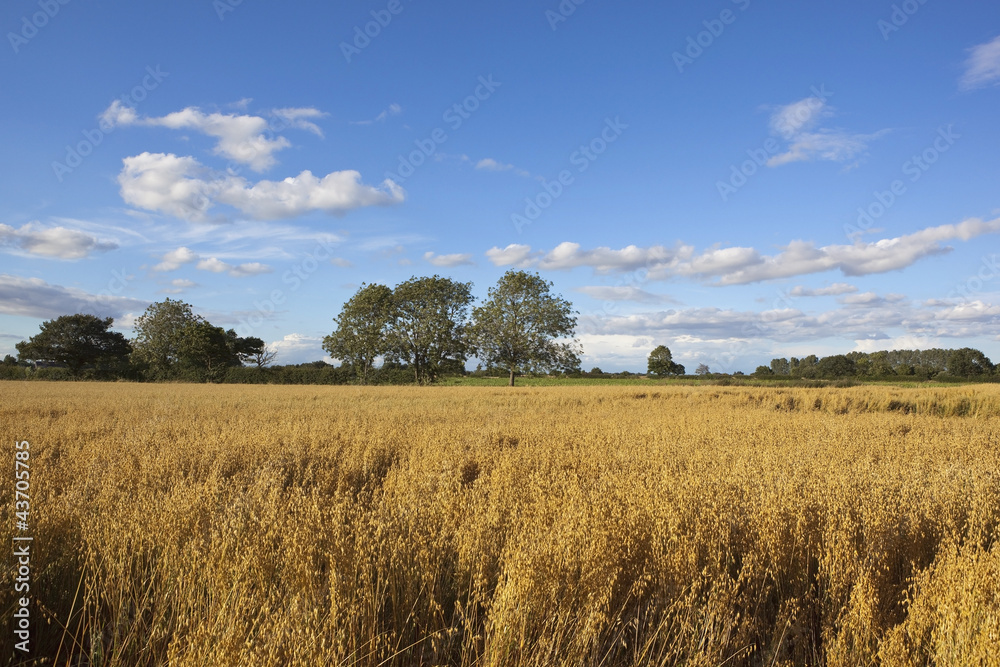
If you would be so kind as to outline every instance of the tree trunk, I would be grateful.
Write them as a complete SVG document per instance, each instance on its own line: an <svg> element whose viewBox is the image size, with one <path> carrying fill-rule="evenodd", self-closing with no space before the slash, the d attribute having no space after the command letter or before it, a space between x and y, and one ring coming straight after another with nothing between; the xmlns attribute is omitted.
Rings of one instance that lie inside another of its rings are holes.
<svg viewBox="0 0 1000 667"><path fill-rule="evenodd" d="M511 387L515 386L515 373L513 368L510 369L509 378L509 386Z"/></svg>

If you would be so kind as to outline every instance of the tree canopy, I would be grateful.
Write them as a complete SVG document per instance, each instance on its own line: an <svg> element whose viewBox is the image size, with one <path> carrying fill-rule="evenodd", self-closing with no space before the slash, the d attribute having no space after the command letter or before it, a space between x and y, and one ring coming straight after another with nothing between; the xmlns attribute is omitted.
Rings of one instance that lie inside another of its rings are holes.
<svg viewBox="0 0 1000 667"><path fill-rule="evenodd" d="M470 283L462 283L435 275L431 277L413 278L396 286L392 296L392 316L388 326L386 358L397 363L404 363L413 370L415 382L422 384L435 381L444 370L463 370L469 351L466 328L469 306L473 300Z"/></svg>
<svg viewBox="0 0 1000 667"><path fill-rule="evenodd" d="M542 279L539 275L522 271L510 270L502 276L495 287L489 289L487 301L472 311L473 323L470 329L470 339L474 353L488 365L503 368L509 373L509 385L514 386L516 372L523 371L576 370L579 366L576 341L558 341L572 336L576 323L571 303L550 291L553 284Z"/></svg>
<svg viewBox="0 0 1000 667"><path fill-rule="evenodd" d="M671 351L665 345L659 345L649 354L647 365L647 370L648 374L660 377L671 375L682 375L686 372L684 366L673 361Z"/></svg>
<svg viewBox="0 0 1000 667"><path fill-rule="evenodd" d="M73 375L77 375L88 365L123 361L131 351L131 346L123 334L109 330L114 320L110 317L103 319L88 313L62 316L42 323L39 334L16 344L20 360L49 361L66 365Z"/></svg>
<svg viewBox="0 0 1000 667"><path fill-rule="evenodd" d="M338 317L333 318L338 328L323 340L323 348L333 357L352 367L363 383L367 382L376 358L389 352L387 335L390 323L394 320L393 290L381 284L362 285L361 289L344 304Z"/></svg>

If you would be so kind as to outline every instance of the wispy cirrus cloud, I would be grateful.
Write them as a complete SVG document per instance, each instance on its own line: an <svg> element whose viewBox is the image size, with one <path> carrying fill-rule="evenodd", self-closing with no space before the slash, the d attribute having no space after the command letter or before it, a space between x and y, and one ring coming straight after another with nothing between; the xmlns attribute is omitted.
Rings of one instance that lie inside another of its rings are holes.
<svg viewBox="0 0 1000 667"><path fill-rule="evenodd" d="M373 118L371 119L359 121L350 121L350 124L355 125L370 125L383 122L392 116L396 116L401 114L403 110L401 106L396 103L392 103Z"/></svg>
<svg viewBox="0 0 1000 667"><path fill-rule="evenodd" d="M769 123L772 134L788 143L785 151L771 157L767 162L768 166L775 167L794 162L817 160L844 162L852 160L865 153L870 143L888 132L884 130L869 134L849 132L838 128L823 127L823 121L834 116L834 110L823 98L813 96L779 107L772 113Z"/></svg>
<svg viewBox="0 0 1000 667"><path fill-rule="evenodd" d="M1000 35L990 41L970 48L968 57L964 64L965 70L960 80L960 87L966 90L979 88L1000 83Z"/></svg>

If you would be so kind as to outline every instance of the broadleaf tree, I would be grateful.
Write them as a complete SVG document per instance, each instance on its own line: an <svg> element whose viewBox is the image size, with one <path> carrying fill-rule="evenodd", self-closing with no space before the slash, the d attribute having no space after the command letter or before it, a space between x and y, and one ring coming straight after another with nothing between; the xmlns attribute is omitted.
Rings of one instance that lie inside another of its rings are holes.
<svg viewBox="0 0 1000 667"><path fill-rule="evenodd" d="M659 345L652 351L648 357L647 370L648 374L659 377L663 377L669 375L682 375L686 372L684 366L678 364L672 360L672 353L665 345Z"/></svg>
<svg viewBox="0 0 1000 667"><path fill-rule="evenodd" d="M123 334L109 330L114 321L112 317L102 318L88 314L63 315L53 320L43 322L40 326L40 332L28 340L17 343L16 347L20 360L50 361L63 364L76 376L88 365L103 363L124 363L131 351L131 346Z"/></svg>
<svg viewBox="0 0 1000 667"><path fill-rule="evenodd" d="M381 284L363 285L343 306L340 315L333 320L337 323L337 329L323 340L323 348L333 357L351 366L362 383L367 383L376 358L389 353L388 330L394 314L393 290Z"/></svg>
<svg viewBox="0 0 1000 667"><path fill-rule="evenodd" d="M203 318L194 314L191 305L179 300L168 299L151 304L144 313L135 321L132 359L141 367L145 368L147 374L150 379L167 379L173 374L182 358L182 332L190 326L204 322Z"/></svg>
<svg viewBox="0 0 1000 667"><path fill-rule="evenodd" d="M413 372L416 383L424 384L435 381L443 371L462 368L469 354L469 347L466 335L468 308L473 300L470 283L462 283L435 275L431 277L413 278L398 285L392 292L392 314L387 331L387 360L406 364Z"/></svg>
<svg viewBox="0 0 1000 667"><path fill-rule="evenodd" d="M574 370L579 368L579 347L576 341L559 340L573 337L576 321L571 303L550 292L553 285L536 274L512 269L502 276L495 287L489 289L487 299L483 305L474 309L470 337L474 353L489 366L504 368L509 374L509 385L514 386L516 373L527 371Z"/></svg>

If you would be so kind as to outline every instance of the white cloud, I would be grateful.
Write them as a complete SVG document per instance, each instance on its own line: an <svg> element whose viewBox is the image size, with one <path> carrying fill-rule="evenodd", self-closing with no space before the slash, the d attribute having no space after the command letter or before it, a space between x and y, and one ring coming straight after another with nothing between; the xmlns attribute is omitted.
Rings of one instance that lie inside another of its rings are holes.
<svg viewBox="0 0 1000 667"><path fill-rule="evenodd" d="M401 114L403 109L399 104L393 103L379 113L374 119L358 121L351 121L350 124L357 125L371 125L377 122L384 122L387 118Z"/></svg>
<svg viewBox="0 0 1000 667"><path fill-rule="evenodd" d="M323 132L316 124L306 119L314 119L324 117L326 114L314 108L283 108L281 109L273 109L270 114L277 118L286 126L308 131L320 137L323 137Z"/></svg>
<svg viewBox="0 0 1000 667"><path fill-rule="evenodd" d="M118 244L112 241L102 240L84 232L60 226L45 228L37 222L30 222L17 229L11 226L0 224L0 246L30 255L68 260L84 258L95 252L104 252L118 248Z"/></svg>
<svg viewBox="0 0 1000 667"><path fill-rule="evenodd" d="M507 171L512 171L521 177L531 178L531 173L523 169L518 168L511 164L502 163L492 158L485 158L477 162L475 166L476 170L496 171L500 172ZM467 156L461 156L467 160Z"/></svg>
<svg viewBox="0 0 1000 667"><path fill-rule="evenodd" d="M160 263L153 267L153 271L162 272L175 270L182 265L197 261L196 269L216 273L227 273L234 277L244 277L273 272L270 266L257 262L246 263L234 266L215 257L203 258L187 247L181 247L163 255ZM175 287L194 286L194 282L187 285L180 285L181 282L191 282L176 280L172 282Z"/></svg>
<svg viewBox="0 0 1000 667"><path fill-rule="evenodd" d="M817 127L822 120L833 115L832 109L822 98L810 97L781 107L773 112L769 122L772 134L789 142L786 152L770 157L767 165L773 167L798 161L806 161L815 159L838 162L848 161L864 153L870 142L882 136L886 131L867 134L852 133L837 129Z"/></svg>
<svg viewBox="0 0 1000 667"><path fill-rule="evenodd" d="M26 278L0 273L0 313L12 315L49 319L68 314L84 313L105 317L119 318L132 311L144 311L150 302L114 295L110 293L92 294L79 289L50 284L39 278Z"/></svg>
<svg viewBox="0 0 1000 667"><path fill-rule="evenodd" d="M239 176L212 172L193 158L160 153L144 153L123 159L124 167L118 178L121 196L126 203L147 210L160 212L190 221L201 222L214 220L208 211L216 205L228 205L255 219L270 220L295 217L314 211L340 214L359 207L400 203L405 197L404 191L393 181L385 180L379 189L360 183L360 173L351 170L333 172L319 179L308 170L280 181L263 180L253 184Z"/></svg>
<svg viewBox="0 0 1000 667"><path fill-rule="evenodd" d="M276 164L275 153L292 145L287 139L273 133L266 118L259 116L215 113L206 113L194 106L159 117L139 117L135 111L115 101L101 115L102 121L112 126L144 125L179 130L188 129L200 132L217 140L213 153L248 166L260 173ZM279 120L284 126L307 130L322 136L320 129L307 119L320 117L326 114L312 108L286 108L272 110L271 115Z"/></svg>
<svg viewBox="0 0 1000 667"><path fill-rule="evenodd" d="M297 333L293 333L284 336L282 339L274 341L268 344L268 348L277 352L282 364L290 364L305 363L322 359L327 355L322 349L322 338L309 336Z"/></svg>
<svg viewBox="0 0 1000 667"><path fill-rule="evenodd" d="M522 244L511 244L502 249L497 247L492 248L485 253L489 260L496 266L512 266L520 268L525 268L532 265L541 253L532 253L530 246Z"/></svg>
<svg viewBox="0 0 1000 667"><path fill-rule="evenodd" d="M272 268L264 264L257 262L241 263L235 266L230 269L230 275L237 277L245 277L265 274L273 272Z"/></svg>
<svg viewBox="0 0 1000 667"><path fill-rule="evenodd" d="M965 63L965 71L961 79L961 87L967 90L986 86L991 84L1000 83L1000 35L989 42L972 47L969 51L970 55Z"/></svg>
<svg viewBox="0 0 1000 667"><path fill-rule="evenodd" d="M233 268L232 266L216 258L212 257L212 258L203 259L198 262L196 269L216 273L223 273Z"/></svg>
<svg viewBox="0 0 1000 667"><path fill-rule="evenodd" d="M685 252L683 248L674 250L661 246L653 246L643 249L632 244L619 250L614 250L607 247L599 247L592 250L582 250L579 243L563 242L539 260L539 268L546 270L564 270L584 266L590 267L598 273L608 273L616 271L629 271L656 265L670 264Z"/></svg>
<svg viewBox="0 0 1000 667"><path fill-rule="evenodd" d="M232 265L213 257L198 261L196 269L217 273L227 273L231 276L236 277L245 277L264 274L272 272L272 269L268 266L258 262L246 263L238 265Z"/></svg>
<svg viewBox="0 0 1000 667"><path fill-rule="evenodd" d="M453 267L463 265L474 265L471 254L458 254L438 255L429 251L424 254L423 258L428 262L437 267Z"/></svg>
<svg viewBox="0 0 1000 667"><path fill-rule="evenodd" d="M198 255L186 247L180 247L175 250L169 251L161 257L161 262L153 267L153 271L162 272L175 270L181 266L198 260Z"/></svg>
<svg viewBox="0 0 1000 667"><path fill-rule="evenodd" d="M770 126L773 133L788 140L793 140L804 131L809 130L816 126L821 118L833 115L826 102L818 97L809 97L779 108L771 115Z"/></svg>
<svg viewBox="0 0 1000 667"><path fill-rule="evenodd" d="M660 245L643 248L632 245L616 250L604 247L584 251L578 243L564 242L548 253L533 252L530 246L515 244L504 249L494 248L485 253L496 266L536 266L545 270L568 270L584 266L599 274L643 270L649 279L667 279L679 276L707 280L716 286L745 284L836 270L848 276L860 276L903 269L926 257L950 252L951 248L943 244L952 240L967 241L978 236L1000 232L1000 218L990 221L971 219L959 223L928 228L907 235L868 243L856 242L852 245L833 245L818 247L812 242L797 240L791 242L775 255L763 255L754 248L738 247L720 249L713 248L696 255L692 246L679 245L672 249ZM848 286L839 284L825 293L796 288L790 296L800 296L845 293L853 290Z"/></svg>
<svg viewBox="0 0 1000 667"><path fill-rule="evenodd" d="M905 296L897 294L889 294L884 297L880 296L873 292L869 291L864 293L847 295L839 299L840 303L850 306L869 307L876 307L899 302L905 300Z"/></svg>
<svg viewBox="0 0 1000 667"><path fill-rule="evenodd" d="M338 257L335 257L330 260L330 263L336 266L343 268L351 268L355 265L353 263L346 259Z"/></svg>
<svg viewBox="0 0 1000 667"><path fill-rule="evenodd" d="M801 286L796 286L789 291L788 295L792 297L810 297L837 296L845 294L855 293L859 291L857 287L844 283L835 283L825 288L808 288Z"/></svg>
<svg viewBox="0 0 1000 667"><path fill-rule="evenodd" d="M668 295L654 294L634 286L583 286L575 290L597 300L617 302L629 302L655 304L676 303L675 299Z"/></svg>

